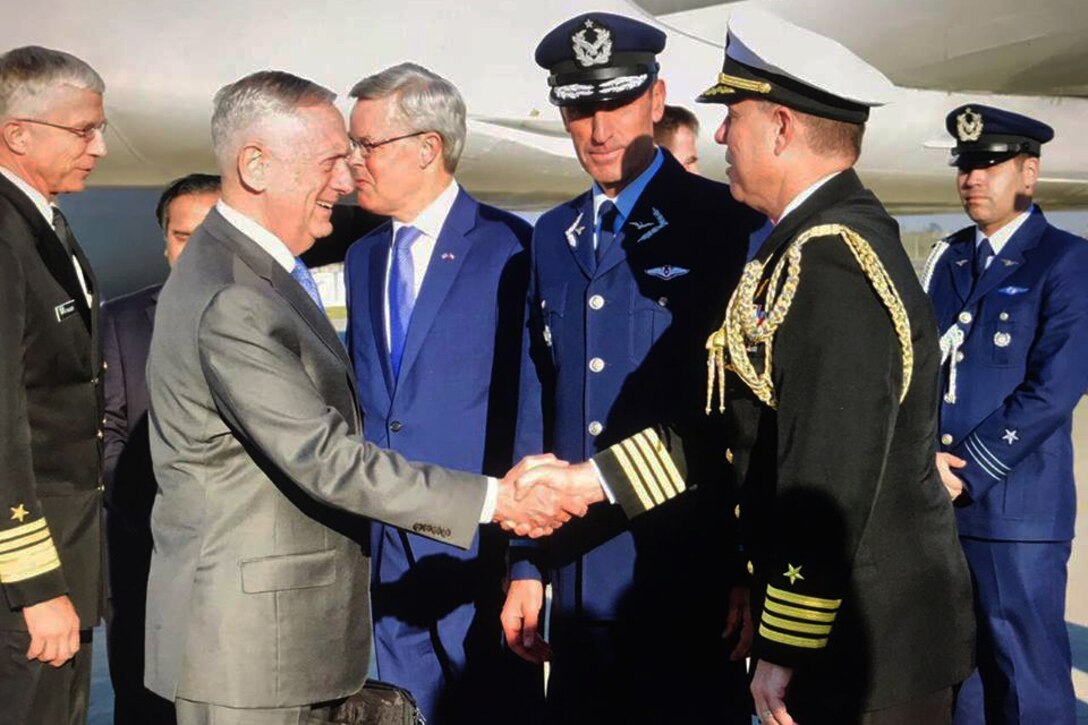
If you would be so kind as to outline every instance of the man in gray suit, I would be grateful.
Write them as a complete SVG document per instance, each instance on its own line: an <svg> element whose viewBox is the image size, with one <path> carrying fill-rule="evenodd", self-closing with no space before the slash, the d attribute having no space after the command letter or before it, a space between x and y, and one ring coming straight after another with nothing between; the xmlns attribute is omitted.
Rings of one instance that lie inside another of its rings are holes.
<svg viewBox="0 0 1088 725"><path fill-rule="evenodd" d="M160 490L151 516L154 547L148 593L146 685L176 703L179 723L202 724L327 722L332 705L363 687L370 643L366 517L464 548L471 543L481 522L499 521L509 528L543 535L586 508L580 492L514 488L518 474L536 461L524 461L501 481L414 463L364 442L351 362L322 310L317 287L297 257L330 230L332 204L355 188L347 166L351 146L331 91L287 73L264 70L224 87L216 96L212 127L214 148L222 176L222 199L192 238L161 293L148 366L151 401L151 451Z"/></svg>

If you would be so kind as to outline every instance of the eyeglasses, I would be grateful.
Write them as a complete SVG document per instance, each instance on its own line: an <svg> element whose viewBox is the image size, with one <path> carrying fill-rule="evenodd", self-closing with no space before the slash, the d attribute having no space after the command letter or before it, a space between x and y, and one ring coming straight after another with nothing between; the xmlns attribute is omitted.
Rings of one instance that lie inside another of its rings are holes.
<svg viewBox="0 0 1088 725"><path fill-rule="evenodd" d="M401 140L422 135L430 131L418 131L416 132L394 137L379 141L373 142L349 136L349 140L352 153L358 151L361 157L366 158L377 149L388 144Z"/></svg>
<svg viewBox="0 0 1088 725"><path fill-rule="evenodd" d="M85 142L89 144L96 132L104 135L108 126L108 121L104 120L99 124L82 128L72 127L38 119L22 118L13 118L12 120L20 122L37 124L59 129L66 131L75 135Z"/></svg>

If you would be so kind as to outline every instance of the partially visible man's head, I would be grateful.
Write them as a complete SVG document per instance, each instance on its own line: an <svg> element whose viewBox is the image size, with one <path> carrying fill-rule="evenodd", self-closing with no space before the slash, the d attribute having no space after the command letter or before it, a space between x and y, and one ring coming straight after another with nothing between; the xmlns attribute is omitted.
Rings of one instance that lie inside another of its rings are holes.
<svg viewBox="0 0 1088 725"><path fill-rule="evenodd" d="M654 140L657 145L668 149L677 160L691 173L699 174L697 143L700 126L698 119L691 111L681 106L665 105L662 117L654 126Z"/></svg>
<svg viewBox="0 0 1088 725"><path fill-rule="evenodd" d="M347 162L350 149L343 118L334 105L335 93L315 83L281 71L259 71L222 88L215 97L212 125L213 146L223 179L222 197L226 203L254 219L278 237L297 256L332 231L331 217L333 205L353 188Z"/></svg>
<svg viewBox="0 0 1088 725"><path fill-rule="evenodd" d="M356 100L350 119L350 130L353 144L352 167L359 205L369 211L407 221L411 219L447 186L458 165L466 138L466 108L462 96L452 83L429 70L413 63L402 63L365 78L354 85L349 95Z"/></svg>
<svg viewBox="0 0 1088 725"><path fill-rule="evenodd" d="M12 49L0 56L0 163L16 174L50 200L59 194L82 191L98 160L107 154L104 134L106 122L103 105L104 82L97 72L82 60L65 52L34 46Z"/></svg>
<svg viewBox="0 0 1088 725"><path fill-rule="evenodd" d="M946 117L946 128L956 141L950 163L957 167L957 189L965 211L984 233L990 235L1031 207L1034 188L1039 176L1041 146L1054 138L1054 131L1049 125L1017 113L979 104L968 104L952 110Z"/></svg>
<svg viewBox="0 0 1088 725"><path fill-rule="evenodd" d="M608 195L616 195L648 167L654 157L654 126L663 116L666 92L665 83L657 77L660 69L655 56L665 48L666 35L658 28L628 17L606 13L594 12L571 18L550 31L537 46L535 57L537 64L549 71L550 101L560 107L565 127L572 139L576 153L584 169Z"/></svg>
<svg viewBox="0 0 1088 725"><path fill-rule="evenodd" d="M203 221L220 196L221 180L218 175L195 173L174 180L166 188L161 195L156 206L156 217L165 239L165 255L169 265L173 267L178 257L194 231Z"/></svg>
<svg viewBox="0 0 1088 725"><path fill-rule="evenodd" d="M894 90L893 84L881 73L839 43L759 10L736 11L729 19L724 62L715 84L699 95L698 102L727 104L728 113L715 135L715 141L726 146L731 193L736 199L776 218L796 196L822 178L854 166L859 156L865 127L872 107L884 104Z"/></svg>

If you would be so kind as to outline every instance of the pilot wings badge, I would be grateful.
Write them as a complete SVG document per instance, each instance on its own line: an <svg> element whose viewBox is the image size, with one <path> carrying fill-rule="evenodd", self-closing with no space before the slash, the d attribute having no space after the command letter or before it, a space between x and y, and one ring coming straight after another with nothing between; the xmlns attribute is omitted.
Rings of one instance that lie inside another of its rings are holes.
<svg viewBox="0 0 1088 725"><path fill-rule="evenodd" d="M586 68L597 65L605 65L611 60L613 44L611 31L605 27L596 23L591 19L587 19L584 27L571 36L572 49L576 59L581 66ZM588 41L587 32L593 32L593 41Z"/></svg>
<svg viewBox="0 0 1088 725"><path fill-rule="evenodd" d="M977 141L981 136L983 129L983 119L981 114L973 111L969 106L963 113L957 116L957 134L960 141L965 142Z"/></svg>

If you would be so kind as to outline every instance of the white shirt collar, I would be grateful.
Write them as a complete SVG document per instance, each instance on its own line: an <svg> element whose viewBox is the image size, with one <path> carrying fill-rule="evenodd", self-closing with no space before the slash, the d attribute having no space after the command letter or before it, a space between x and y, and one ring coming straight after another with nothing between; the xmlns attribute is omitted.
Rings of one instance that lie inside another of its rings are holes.
<svg viewBox="0 0 1088 725"><path fill-rule="evenodd" d="M275 235L255 221L228 205L221 198L216 205L216 209L226 221L268 253L289 274L294 268L296 261L294 256L283 242Z"/></svg>
<svg viewBox="0 0 1088 725"><path fill-rule="evenodd" d="M41 213L52 228L53 225L53 207L45 196L10 169L0 166L0 174L2 174L27 196Z"/></svg>
<svg viewBox="0 0 1088 725"><path fill-rule="evenodd" d="M776 224L780 223L788 214L795 210L816 192L820 188L826 183L842 171L836 171L818 180L813 184L798 194L785 208L777 220Z"/></svg>
<svg viewBox="0 0 1088 725"><path fill-rule="evenodd" d="M437 239L456 200L460 188L456 180L451 180L450 184L426 207L420 212L414 220L408 222L392 221L393 239L401 227L410 225L418 229L424 234L432 239Z"/></svg>
<svg viewBox="0 0 1088 725"><path fill-rule="evenodd" d="M1027 220L1035 209L1034 205L1029 209L1016 217L992 235L988 237L976 226L975 243L976 247L981 244L982 240L988 238L994 253L996 255L1000 254L1003 248L1011 238Z"/></svg>

